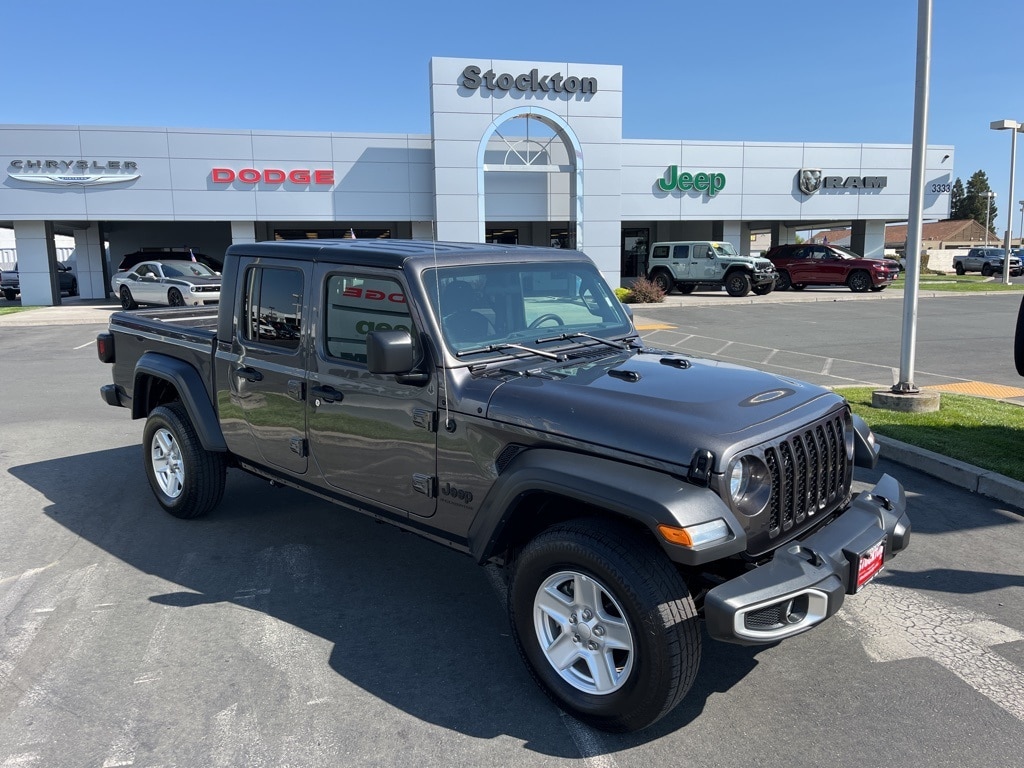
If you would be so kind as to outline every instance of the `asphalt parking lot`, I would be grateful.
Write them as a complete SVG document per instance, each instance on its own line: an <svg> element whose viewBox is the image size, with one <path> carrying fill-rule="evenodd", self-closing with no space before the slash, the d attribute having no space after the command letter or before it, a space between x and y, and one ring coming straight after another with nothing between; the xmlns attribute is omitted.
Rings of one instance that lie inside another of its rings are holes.
<svg viewBox="0 0 1024 768"><path fill-rule="evenodd" d="M64 324L0 323L0 521L0 766L405 766L633 766L868 765L1016 766L1024 743L1024 580L1020 568L1024 519L1017 510L889 462L879 467L906 485L915 532L911 547L832 622L777 646L742 648L707 641L697 684L680 709L648 731L623 738L594 731L561 714L536 688L514 652L500 595L500 574L430 542L232 471L226 500L211 517L196 521L179 521L159 511L142 473L141 424L100 402L97 389L109 380L109 369L97 362L92 342L107 309L82 306L82 317ZM880 473L858 472L857 488L867 488Z"/></svg>

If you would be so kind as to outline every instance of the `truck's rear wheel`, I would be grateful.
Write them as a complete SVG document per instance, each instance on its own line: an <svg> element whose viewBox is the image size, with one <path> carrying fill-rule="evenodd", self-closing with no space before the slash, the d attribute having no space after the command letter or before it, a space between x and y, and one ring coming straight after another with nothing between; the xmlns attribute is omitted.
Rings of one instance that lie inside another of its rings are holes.
<svg viewBox="0 0 1024 768"><path fill-rule="evenodd" d="M634 731L650 725L672 710L690 689L700 662L701 640L694 603L681 576L662 551L653 544L617 526L591 521L576 521L553 527L530 542L517 559L509 588L509 614L516 645L536 681L555 702L576 717L600 729L619 732Z"/></svg>
<svg viewBox="0 0 1024 768"><path fill-rule="evenodd" d="M747 295L751 289L751 281L749 275L740 271L735 271L727 275L725 281L725 288L729 295L735 297L742 297Z"/></svg>
<svg viewBox="0 0 1024 768"><path fill-rule="evenodd" d="M966 271L964 265L960 262L955 263L955 273L960 276L965 275Z"/></svg>
<svg viewBox="0 0 1024 768"><path fill-rule="evenodd" d="M203 515L219 503L223 495L226 478L226 465L224 454L205 450L184 408L179 402L154 408L145 425L143 440L144 461L149 482L158 501L165 510L176 517L188 519Z"/></svg>

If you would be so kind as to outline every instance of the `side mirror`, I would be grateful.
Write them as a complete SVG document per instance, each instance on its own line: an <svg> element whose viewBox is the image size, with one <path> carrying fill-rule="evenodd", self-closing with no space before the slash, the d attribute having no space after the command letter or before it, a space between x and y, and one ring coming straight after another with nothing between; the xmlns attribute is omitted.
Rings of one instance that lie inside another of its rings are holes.
<svg viewBox="0 0 1024 768"><path fill-rule="evenodd" d="M398 383L422 383L429 380L429 374L414 372L416 365L414 344L410 332L403 330L394 330L390 331L370 331L366 337L367 368L370 373L383 375L394 374Z"/></svg>

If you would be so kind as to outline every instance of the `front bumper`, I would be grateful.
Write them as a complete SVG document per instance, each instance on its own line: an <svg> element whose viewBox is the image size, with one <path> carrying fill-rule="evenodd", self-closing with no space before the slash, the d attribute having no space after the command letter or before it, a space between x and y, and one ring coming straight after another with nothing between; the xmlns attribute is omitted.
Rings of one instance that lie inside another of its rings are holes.
<svg viewBox="0 0 1024 768"><path fill-rule="evenodd" d="M856 557L880 542L884 542L883 564L908 546L911 529L903 487L893 478L885 474L871 491L859 494L842 514L820 530L777 551L771 561L712 589L706 596L704 610L707 630L714 639L745 645L770 643L807 631L836 613L842 606L845 596L856 591Z"/></svg>
<svg viewBox="0 0 1024 768"><path fill-rule="evenodd" d="M775 270L770 272L753 272L751 275L751 282L752 286L758 286L770 283L774 283L777 280L778 274Z"/></svg>

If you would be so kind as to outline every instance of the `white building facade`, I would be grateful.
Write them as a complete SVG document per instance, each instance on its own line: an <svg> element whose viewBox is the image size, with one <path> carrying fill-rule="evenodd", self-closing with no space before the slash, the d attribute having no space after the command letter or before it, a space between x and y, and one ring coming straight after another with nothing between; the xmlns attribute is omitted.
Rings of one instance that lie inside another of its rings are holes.
<svg viewBox="0 0 1024 768"><path fill-rule="evenodd" d="M845 225L853 228L852 249L881 257L886 222L905 221L909 210L911 150L909 145L736 142L626 139L622 135L622 67L612 65L436 58L430 61L431 135L330 133L69 126L0 125L0 161L7 172L0 188L0 226L14 230L24 305L60 303L55 274L54 234L73 235L79 287L83 298L106 297L110 273L124 254L146 248L189 248L217 257L232 243L271 239L354 236L498 242L581 248L594 260L613 285L642 272L648 244L659 240L726 239L747 253L753 233L770 231L773 243L793 242L796 231ZM954 148L931 145L926 158L925 218L935 221L949 216Z"/></svg>

